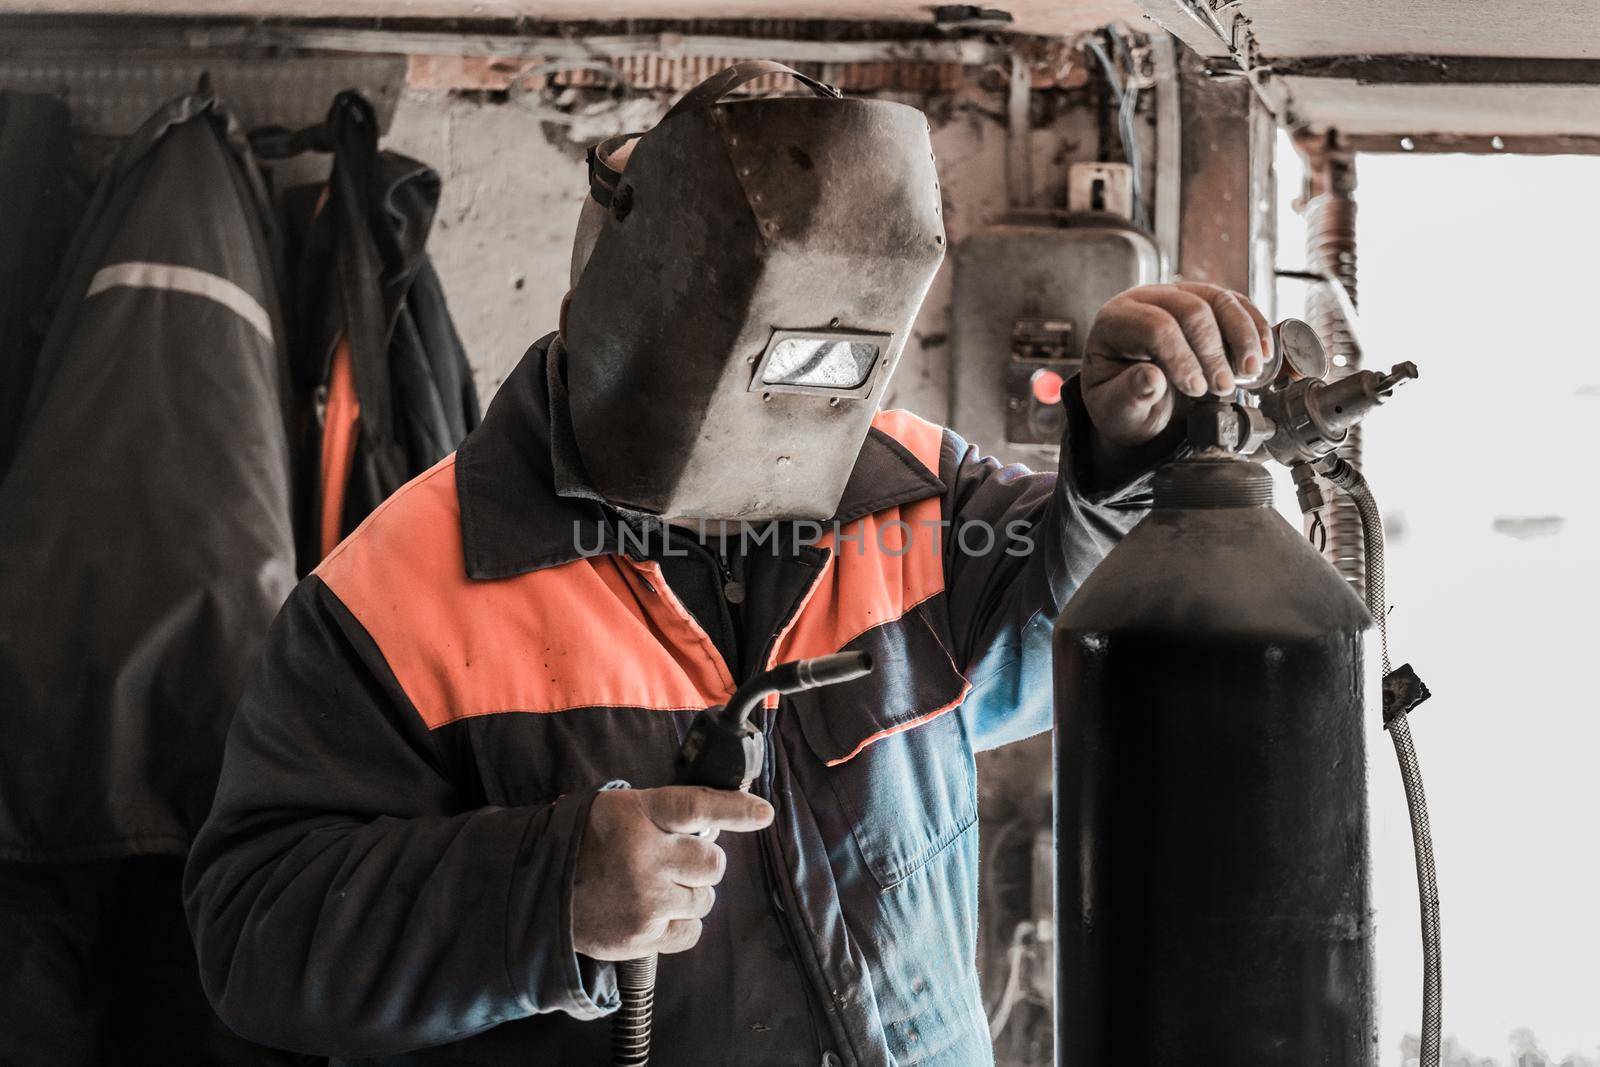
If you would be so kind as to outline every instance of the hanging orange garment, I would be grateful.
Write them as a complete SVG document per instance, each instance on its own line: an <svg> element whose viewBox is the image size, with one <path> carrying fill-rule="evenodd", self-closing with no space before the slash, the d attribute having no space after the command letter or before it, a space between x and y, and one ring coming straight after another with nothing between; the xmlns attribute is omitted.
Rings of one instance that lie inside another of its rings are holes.
<svg viewBox="0 0 1600 1067"><path fill-rule="evenodd" d="M325 557L340 543L346 490L351 475L359 425L360 407L355 390L350 347L347 339L341 336L336 345L330 369L321 443L319 510L318 508L320 556Z"/></svg>

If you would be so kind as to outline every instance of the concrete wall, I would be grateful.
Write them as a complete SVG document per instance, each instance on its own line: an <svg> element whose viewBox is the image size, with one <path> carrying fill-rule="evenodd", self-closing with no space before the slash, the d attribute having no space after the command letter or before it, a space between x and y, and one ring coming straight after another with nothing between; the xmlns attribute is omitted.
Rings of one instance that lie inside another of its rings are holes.
<svg viewBox="0 0 1600 1067"><path fill-rule="evenodd" d="M590 121L571 129L546 123L518 102L488 102L482 97L411 89L401 96L385 146L431 163L443 175L443 199L430 246L475 372L481 395L487 400L532 341L554 329L569 273L571 231L588 188L582 154L588 145L618 128L643 129L653 122L662 105L648 100L612 120ZM949 97L896 97L929 112L951 243L994 220L1006 208L1004 101L1000 95L974 89ZM949 404L950 264L947 260L934 283L888 395L889 405L908 408L932 420L946 422ZM1067 161L1095 158L1095 117L1085 108L1069 108L1051 116L1032 132L1035 182L1042 205L1063 202Z"/></svg>

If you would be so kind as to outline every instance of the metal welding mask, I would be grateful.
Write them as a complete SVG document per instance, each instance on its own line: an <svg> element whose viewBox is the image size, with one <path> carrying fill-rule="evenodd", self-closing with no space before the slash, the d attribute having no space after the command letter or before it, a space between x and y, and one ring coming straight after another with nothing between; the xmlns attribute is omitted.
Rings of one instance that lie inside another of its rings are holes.
<svg viewBox="0 0 1600 1067"><path fill-rule="evenodd" d="M667 517L748 520L828 518L834 513L919 307L944 254L945 238L928 124L921 111L899 103L841 98L838 91L772 62L733 66L694 89L634 144L624 172L593 184L609 202L593 249L574 284L564 326L571 419L580 456L596 489L614 504ZM800 78L817 95L722 101L727 91L758 76L780 72Z"/></svg>

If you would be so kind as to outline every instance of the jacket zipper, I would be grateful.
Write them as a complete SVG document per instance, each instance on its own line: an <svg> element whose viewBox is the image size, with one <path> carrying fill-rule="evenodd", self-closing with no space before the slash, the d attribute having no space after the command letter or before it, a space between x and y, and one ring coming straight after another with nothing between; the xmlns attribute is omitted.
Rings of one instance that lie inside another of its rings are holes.
<svg viewBox="0 0 1600 1067"><path fill-rule="evenodd" d="M730 604L737 606L743 603L746 595L744 583L734 579L727 551L726 537L719 540L717 559L722 585L723 598Z"/></svg>
<svg viewBox="0 0 1600 1067"><path fill-rule="evenodd" d="M801 969L812 997L819 999L827 1032L816 1026L818 1003L808 1004L819 1044L824 1054L830 1051L846 1063L859 1062L832 993L831 985L814 955L815 948L803 926L791 871L783 854L776 813L781 811L772 756L777 712L760 709L767 753L761 779L767 799L775 808L774 821L758 833L772 904L778 911L796 962ZM766 667L787 624L800 609L822 574L819 570L800 592L792 607L781 619L777 630L769 635L756 662L759 669ZM725 567L727 562L724 554L721 561Z"/></svg>
<svg viewBox="0 0 1600 1067"><path fill-rule="evenodd" d="M794 893L792 874L783 856L776 814L773 823L757 833L770 902L779 913L779 922L795 962L801 970L808 1001L807 1009L818 1046L824 1054L831 1051L847 1063L858 1062L826 979L799 918L798 901ZM772 759L776 714L760 708L767 753L756 791L779 811L780 800L775 787L775 771ZM731 605L743 604L746 592L744 583L735 581L724 538L713 557L722 583L724 600ZM774 653L780 634L821 576L820 570L806 585L782 619L777 630L768 635L754 663L757 669L764 668ZM746 657L739 655L741 663L729 665L738 683L743 681ZM818 1026L819 1001L826 1027ZM701 542L695 546L712 557ZM731 613L725 619L733 627ZM735 626L735 648L738 634Z"/></svg>
<svg viewBox="0 0 1600 1067"><path fill-rule="evenodd" d="M800 970L807 1003L806 1007L818 1052L824 1056L838 1042L831 1025L821 1021L833 1014L828 999L818 1003L818 997L823 995L804 955L796 928L797 920L780 887L785 884L779 873L781 843L778 838L775 817L773 825L759 832L757 840L771 906L776 909L781 930L795 966ZM760 794L777 808L778 803L770 757L773 716L767 715L762 729L767 739L768 758L763 769Z"/></svg>

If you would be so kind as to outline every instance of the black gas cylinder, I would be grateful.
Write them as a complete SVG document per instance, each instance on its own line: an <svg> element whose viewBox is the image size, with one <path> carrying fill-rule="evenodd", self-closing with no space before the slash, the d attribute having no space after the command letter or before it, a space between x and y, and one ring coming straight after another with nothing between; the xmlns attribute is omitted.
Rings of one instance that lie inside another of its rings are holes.
<svg viewBox="0 0 1600 1067"><path fill-rule="evenodd" d="M1265 469L1244 459L1180 460L1157 473L1155 508L1097 568L1068 605L1056 627L1056 772L1057 1064L1073 1067L1119 1064L1368 1065L1376 1063L1369 895L1363 655L1370 617L1353 590L1271 506L1272 483Z"/></svg>

